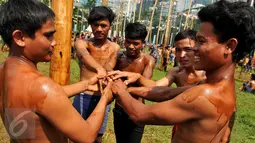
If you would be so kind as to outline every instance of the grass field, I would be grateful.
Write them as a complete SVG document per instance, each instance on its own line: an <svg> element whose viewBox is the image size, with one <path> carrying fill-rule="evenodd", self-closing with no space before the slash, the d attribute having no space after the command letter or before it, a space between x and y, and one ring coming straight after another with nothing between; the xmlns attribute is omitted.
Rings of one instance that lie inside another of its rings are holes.
<svg viewBox="0 0 255 143"><path fill-rule="evenodd" d="M237 115L231 138L231 143L255 143L255 104L254 106L255 100L255 95L247 93L238 91L238 88L242 85L242 81L248 79L250 75L243 74L239 80L239 73L236 73L236 81L237 103ZM169 143L171 138L171 131L172 127L168 126L146 126L142 141L142 143ZM115 143L115 140L113 126L113 119L112 110L111 110L109 118L106 132L103 138L103 143ZM71 65L71 69L70 82L73 83L77 82L79 79L79 70L77 62L74 60L72 60ZM3 125L0 120L0 143L8 143L8 138L5 132ZM47 76L49 75L49 63L41 63L38 65L38 69ZM165 76L165 72L160 71L155 68L153 75L153 79L156 80L161 78ZM0 63L2 63L7 56L7 53L0 52ZM146 102L146 104L154 104L151 102Z"/></svg>

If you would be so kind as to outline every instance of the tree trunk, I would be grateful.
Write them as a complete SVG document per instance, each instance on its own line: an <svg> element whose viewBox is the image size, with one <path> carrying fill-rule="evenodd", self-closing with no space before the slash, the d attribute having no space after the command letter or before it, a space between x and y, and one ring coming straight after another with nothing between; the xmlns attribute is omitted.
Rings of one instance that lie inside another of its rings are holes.
<svg viewBox="0 0 255 143"><path fill-rule="evenodd" d="M158 0L155 0L155 3L154 4L152 13L150 21L149 30L149 37L148 41L151 42L152 30L152 23L154 15L155 10L157 5Z"/></svg>
<svg viewBox="0 0 255 143"><path fill-rule="evenodd" d="M167 47L165 46L167 45L169 40L170 28L171 14L173 2L173 0L169 0L169 2L168 15L166 27L166 31L164 39L163 47Z"/></svg>
<svg viewBox="0 0 255 143"><path fill-rule="evenodd" d="M140 22L141 18L141 14L143 2L143 0L139 0L141 1L140 4L139 13L138 18L138 22Z"/></svg>
<svg viewBox="0 0 255 143"><path fill-rule="evenodd" d="M160 28L162 17L163 7L163 3L161 3L161 7L160 16L160 20L159 21L157 34L156 43L155 42L156 46L158 44L159 36Z"/></svg>
<svg viewBox="0 0 255 143"><path fill-rule="evenodd" d="M185 25L184 26L184 30L188 28L188 25L189 17L192 5L192 0L190 0L190 4L187 16L186 17Z"/></svg>
<svg viewBox="0 0 255 143"><path fill-rule="evenodd" d="M65 1L53 0L52 3L52 7L55 14L56 15L55 20L56 31L57 31L54 35L55 41L56 39L57 44L54 48L54 52L52 56L50 67L50 77L55 81L61 85L65 85L69 84L70 78L70 69L71 51L71 47L72 21L73 1Z"/></svg>

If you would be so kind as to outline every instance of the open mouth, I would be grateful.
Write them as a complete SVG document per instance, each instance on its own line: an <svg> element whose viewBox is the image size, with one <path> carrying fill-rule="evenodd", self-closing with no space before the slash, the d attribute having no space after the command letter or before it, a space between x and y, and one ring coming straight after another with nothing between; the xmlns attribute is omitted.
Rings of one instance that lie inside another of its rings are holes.
<svg viewBox="0 0 255 143"><path fill-rule="evenodd" d="M194 59L195 62L199 62L200 61L200 57L199 56L195 56Z"/></svg>

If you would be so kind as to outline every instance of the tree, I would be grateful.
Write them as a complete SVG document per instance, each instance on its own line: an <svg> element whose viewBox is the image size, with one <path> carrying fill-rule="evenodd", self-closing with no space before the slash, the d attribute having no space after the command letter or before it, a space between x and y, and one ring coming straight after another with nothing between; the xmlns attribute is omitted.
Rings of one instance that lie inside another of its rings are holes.
<svg viewBox="0 0 255 143"><path fill-rule="evenodd" d="M0 5L7 1L8 0L0 0Z"/></svg>
<svg viewBox="0 0 255 143"><path fill-rule="evenodd" d="M87 3L83 2L81 4L81 8L86 9L88 9L88 11L91 11L92 8L95 7L97 0L88 0Z"/></svg>
<svg viewBox="0 0 255 143"><path fill-rule="evenodd" d="M41 2L48 6L52 5L50 4L51 2L51 0L41 0Z"/></svg>

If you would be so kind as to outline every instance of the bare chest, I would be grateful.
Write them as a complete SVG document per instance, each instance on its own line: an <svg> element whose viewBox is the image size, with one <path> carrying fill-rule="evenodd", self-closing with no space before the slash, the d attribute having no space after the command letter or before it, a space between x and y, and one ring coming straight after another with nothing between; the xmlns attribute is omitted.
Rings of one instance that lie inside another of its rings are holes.
<svg viewBox="0 0 255 143"><path fill-rule="evenodd" d="M144 71L145 65L144 59L142 58L134 60L133 61L126 58L122 58L118 60L118 65L117 65L119 70L124 71L134 72L138 73L142 73Z"/></svg>
<svg viewBox="0 0 255 143"><path fill-rule="evenodd" d="M179 73L178 73L175 78L175 82L178 87L186 86L191 85L192 85L196 84L205 79L203 76L200 76L188 75L183 72Z"/></svg>

